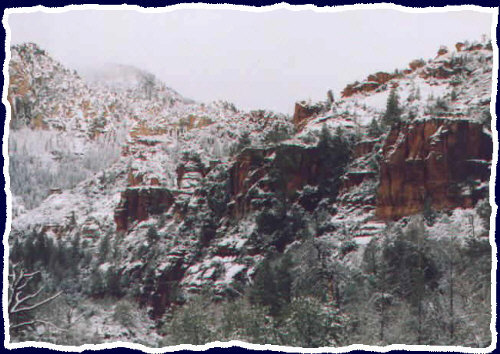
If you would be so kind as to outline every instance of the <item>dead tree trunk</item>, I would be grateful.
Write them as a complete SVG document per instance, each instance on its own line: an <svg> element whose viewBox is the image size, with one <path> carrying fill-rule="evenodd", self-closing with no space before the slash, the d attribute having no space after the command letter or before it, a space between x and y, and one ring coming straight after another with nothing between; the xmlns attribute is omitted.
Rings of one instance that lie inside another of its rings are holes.
<svg viewBox="0 0 500 354"><path fill-rule="evenodd" d="M47 322L33 317L33 312L37 309L53 300L63 293L59 292L49 297L42 300L35 300L45 288L42 286L35 290L29 290L29 283L41 272L37 271L28 273L18 264L14 264L10 263L8 308L8 312L10 324L10 329L18 329L35 325L37 323L49 324Z"/></svg>

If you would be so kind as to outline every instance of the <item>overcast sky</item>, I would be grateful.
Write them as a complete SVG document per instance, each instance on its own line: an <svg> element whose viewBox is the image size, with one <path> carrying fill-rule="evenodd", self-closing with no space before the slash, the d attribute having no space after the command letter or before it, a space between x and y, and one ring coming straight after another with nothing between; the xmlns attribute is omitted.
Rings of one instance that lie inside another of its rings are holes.
<svg viewBox="0 0 500 354"><path fill-rule="evenodd" d="M69 68L97 65L108 62L130 64L149 71L186 97L203 102L224 99L235 103L238 108L247 109L265 108L288 113L293 112L294 101L310 98L314 100L325 99L327 89L333 89L336 98L347 83L363 79L370 73L405 68L412 59L434 57L440 44L452 45L458 41L480 39L483 33L490 37L493 14L469 11L418 14L389 10L360 10L332 13L321 13L310 11L292 11L283 9L262 13L227 10L179 10L167 13L149 14L132 11L74 11L56 14L37 13L25 14L11 14L8 19L13 44L30 41L38 44Z"/></svg>

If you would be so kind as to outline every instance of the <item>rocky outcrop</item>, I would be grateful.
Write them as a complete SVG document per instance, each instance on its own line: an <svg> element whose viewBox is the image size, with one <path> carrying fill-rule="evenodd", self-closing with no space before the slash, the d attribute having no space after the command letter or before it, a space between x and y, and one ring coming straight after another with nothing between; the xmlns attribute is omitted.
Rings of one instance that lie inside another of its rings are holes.
<svg viewBox="0 0 500 354"><path fill-rule="evenodd" d="M339 203L344 204L346 201L345 195L350 194L352 188L360 185L367 181L375 184L378 178L378 171L376 161L376 155L381 145L381 138L377 139L368 139L359 141L354 147L351 156L352 156L352 160L347 167L345 172L341 178L341 183L340 194L343 194ZM374 193L367 204L372 208L375 204L374 202L375 198ZM351 205L353 200L348 200Z"/></svg>
<svg viewBox="0 0 500 354"><path fill-rule="evenodd" d="M490 175L490 165L492 154L492 140L490 135L481 124L466 120L433 119L394 127L389 134L383 147L383 157L380 163L380 182L377 193L376 215L383 219L395 219L422 211L427 200L434 209L448 209L462 207L471 207L481 198L485 197L488 190L487 185Z"/></svg>
<svg viewBox="0 0 500 354"><path fill-rule="evenodd" d="M418 59L411 61L409 64L410 69L413 71L414 71L424 66L425 66L425 61L421 59Z"/></svg>
<svg viewBox="0 0 500 354"><path fill-rule="evenodd" d="M377 175L377 171L367 170L360 171L349 171L345 173L342 177L342 185L341 190L343 191L348 190L353 187L359 185L363 182L369 179L376 179Z"/></svg>
<svg viewBox="0 0 500 354"><path fill-rule="evenodd" d="M444 62L432 65L433 66L428 66L421 72L420 72L419 76L425 79L432 78L443 80L448 79L452 77L460 74L464 74L466 75L470 74L469 70L465 67L461 65L455 65L450 61L444 61Z"/></svg>
<svg viewBox="0 0 500 354"><path fill-rule="evenodd" d="M163 266L162 269L158 269L159 276L155 281L155 289L151 295L151 299L143 299L145 302L150 304L152 308L152 312L151 314L154 318L158 318L162 316L167 308L176 302L176 292L179 283L182 279L184 275L186 266L184 263L184 254L173 254L169 255L168 260Z"/></svg>
<svg viewBox="0 0 500 354"><path fill-rule="evenodd" d="M144 186L140 187L130 187L121 193L121 200L119 205L115 210L114 218L117 231L126 231L132 222L146 220L152 215L157 215L166 212L171 207L175 200L174 196L170 190L166 188L157 186Z"/></svg>
<svg viewBox="0 0 500 354"><path fill-rule="evenodd" d="M356 82L352 84L347 85L341 93L342 97L346 98L351 96L357 93L365 93L369 92L374 91L391 80L399 76L401 74L395 73L378 72L370 75L362 82Z"/></svg>
<svg viewBox="0 0 500 354"><path fill-rule="evenodd" d="M321 103L311 104L304 101L296 102L295 107L293 118L293 123L297 131L301 131L307 122L307 119L311 117L327 110L327 106Z"/></svg>
<svg viewBox="0 0 500 354"><path fill-rule="evenodd" d="M354 146L353 155L352 157L355 159L361 157L365 156L373 151L376 144L380 143L380 139L369 139L371 140L366 139L359 142Z"/></svg>
<svg viewBox="0 0 500 354"><path fill-rule="evenodd" d="M449 51L447 47L445 46L441 46L438 51L437 54L438 58L440 56L442 56L448 53Z"/></svg>
<svg viewBox="0 0 500 354"><path fill-rule="evenodd" d="M229 187L230 197L233 201L230 206L230 212L232 215L237 217L246 214L250 209L250 205L249 200L245 200L249 189L267 174L265 159L272 154L272 149L247 148L241 152L229 170Z"/></svg>
<svg viewBox="0 0 500 354"><path fill-rule="evenodd" d="M457 52L461 52L464 49L465 45L465 44L461 42L457 42L455 45L455 47Z"/></svg>
<svg viewBox="0 0 500 354"><path fill-rule="evenodd" d="M281 145L274 148L264 149L245 149L238 157L236 161L229 169L230 181L229 189L231 194L230 214L235 217L239 217L253 210L252 199L259 199L259 192L274 192L280 189L290 198L306 185L316 186L323 180L332 177L335 172L327 169L323 162L326 154L317 147L309 147L293 145Z"/></svg>
<svg viewBox="0 0 500 354"><path fill-rule="evenodd" d="M180 189L186 189L197 186L199 182L209 171L201 162L191 161L185 161L177 166L176 170L177 178L177 187Z"/></svg>

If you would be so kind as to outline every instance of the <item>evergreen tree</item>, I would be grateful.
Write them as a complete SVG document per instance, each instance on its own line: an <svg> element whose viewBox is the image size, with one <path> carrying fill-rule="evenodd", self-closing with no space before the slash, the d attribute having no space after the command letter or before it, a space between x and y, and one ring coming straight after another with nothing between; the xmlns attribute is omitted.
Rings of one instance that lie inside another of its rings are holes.
<svg viewBox="0 0 500 354"><path fill-rule="evenodd" d="M383 132L382 129L379 124L377 119L375 118L373 118L368 128L368 135L373 138L378 138L382 133Z"/></svg>
<svg viewBox="0 0 500 354"><path fill-rule="evenodd" d="M436 219L437 215L436 211L432 208L432 200L430 196L429 196L425 198L424 203L422 214L426 223L428 226L432 226L434 223Z"/></svg>
<svg viewBox="0 0 500 354"><path fill-rule="evenodd" d="M396 294L410 305L414 320L413 329L416 333L415 337L417 344L423 344L428 334L428 329L425 324L426 316L425 298L437 287L440 276L440 272L432 251L431 243L426 232L423 220L419 219L414 219L409 225L407 231L399 233L393 242L388 243L383 252L384 258L388 265L387 285L394 289Z"/></svg>
<svg viewBox="0 0 500 354"><path fill-rule="evenodd" d="M336 133L333 137L326 125L323 125L321 130L318 144L319 162L322 167L318 173L319 191L322 196L334 199L336 198L340 184L340 177L343 173L350 158L350 148L349 143L341 129L337 129Z"/></svg>
<svg viewBox="0 0 500 354"><path fill-rule="evenodd" d="M233 155L238 153L240 152L247 147L249 147L250 146L252 142L251 140L250 133L248 132L243 132L240 136L238 142L236 146L233 150L232 153Z"/></svg>
<svg viewBox="0 0 500 354"><path fill-rule="evenodd" d="M389 94L386 107L386 111L382 117L382 123L386 126L391 126L400 122L401 120L402 109L400 107L399 102L399 98L396 87L391 89Z"/></svg>
<svg viewBox="0 0 500 354"><path fill-rule="evenodd" d="M263 140L265 144L273 145L277 144L282 141L286 140L290 138L290 133L287 128L286 126L280 124L278 125L277 125L265 135L264 140Z"/></svg>
<svg viewBox="0 0 500 354"><path fill-rule="evenodd" d="M15 237L14 242L10 248L10 259L13 261L11 262L17 263L21 260L23 259L23 248L17 237L16 239Z"/></svg>
<svg viewBox="0 0 500 354"><path fill-rule="evenodd" d="M110 235L108 234L106 234L102 239L99 245L99 262L102 263L107 259L108 254L110 250Z"/></svg>
<svg viewBox="0 0 500 354"><path fill-rule="evenodd" d="M285 333L281 340L281 344L291 346L298 346L308 348L313 348L329 346L337 346L342 343L344 335L344 324L345 320L335 307L321 303L318 299L311 297L299 297L292 300L290 307L290 313L285 320L285 327L280 331Z"/></svg>
<svg viewBox="0 0 500 354"><path fill-rule="evenodd" d="M90 283L89 291L91 296L101 296L105 294L106 289L106 285L105 280L102 274L99 270L100 269L95 268L92 272L89 279Z"/></svg>
<svg viewBox="0 0 500 354"><path fill-rule="evenodd" d="M113 267L109 267L105 274L106 286L110 295L118 297L122 296L120 277L119 271Z"/></svg>
<svg viewBox="0 0 500 354"><path fill-rule="evenodd" d="M157 242L159 238L158 232L154 226L150 226L147 232L146 236L148 240L149 241L153 243Z"/></svg>
<svg viewBox="0 0 500 354"><path fill-rule="evenodd" d="M34 263L36 262L38 253L34 245L33 240L33 234L32 234L30 235L29 235L24 243L24 248L23 257L24 263L27 269L31 271L34 267Z"/></svg>
<svg viewBox="0 0 500 354"><path fill-rule="evenodd" d="M249 297L251 303L263 305L269 307L269 311L270 315L275 316L281 315L286 306L290 303L291 299L292 280L291 269L293 264L290 256L286 255L272 263L267 258L262 262L256 274L253 286L250 290Z"/></svg>
<svg viewBox="0 0 500 354"><path fill-rule="evenodd" d="M213 337L213 328L212 323L214 319L207 311L207 301L201 297L192 300L183 307L176 310L173 315L171 321L167 322L165 330L170 341L169 345L176 344L189 344L198 345L205 344L211 341Z"/></svg>
<svg viewBox="0 0 500 354"><path fill-rule="evenodd" d="M77 266L83 255L82 252L80 242L80 234L78 233L77 232L71 242L71 248L70 252L72 261L73 266Z"/></svg>

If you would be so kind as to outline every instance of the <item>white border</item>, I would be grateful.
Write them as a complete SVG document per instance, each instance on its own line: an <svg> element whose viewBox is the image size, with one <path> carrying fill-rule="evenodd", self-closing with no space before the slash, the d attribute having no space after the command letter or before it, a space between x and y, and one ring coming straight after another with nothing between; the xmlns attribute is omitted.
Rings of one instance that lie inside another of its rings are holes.
<svg viewBox="0 0 500 354"><path fill-rule="evenodd" d="M119 10L134 11L142 13L163 13L183 9L234 10L252 12L265 12L282 9L294 11L311 10L315 12L338 12L359 10L382 9L396 10L408 13L439 13L453 11L473 11L492 14L491 38L493 47L493 67L492 90L490 109L493 121L492 129L493 145L492 171L490 181L490 203L492 207L490 238L492 249L491 291L492 311L492 317L490 325L492 336L492 343L487 348L473 348L454 346L436 346L395 344L382 347L357 344L336 348L325 347L313 349L287 346L250 344L238 341L221 342L217 341L204 345L191 345L185 344L160 348L150 348L143 345L124 342L117 342L101 344L87 344L80 346L64 346L47 343L30 341L19 343L10 343L9 322L6 308L8 293L8 268L5 264L3 271L3 290L2 297L5 334L4 344L6 349L12 349L32 347L51 349L55 350L81 352L85 350L100 350L121 347L138 350L149 353L161 353L182 350L191 350L202 351L217 347L226 348L237 346L248 349L261 350L284 351L294 353L308 352L313 353L341 353L353 350L364 350L384 353L393 350L454 352L469 353L488 353L496 349L497 341L497 334L495 329L496 317L496 277L497 261L496 257L497 249L495 241L495 222L498 208L495 204L495 190L496 168L498 157L498 136L495 111L499 58L496 31L498 23L499 8L485 7L470 5L418 8L410 8L399 5L385 3L381 4L368 4L346 5L334 7L317 7L313 5L292 5L283 3L262 7L254 7L241 5L219 4L177 4L162 8L146 8L135 5L98 5L94 4L78 5L72 5L56 8L51 8L39 5L34 7L14 8L6 8L2 21L6 34L5 50L6 56L3 68L4 81L2 101L6 108L6 117L2 151L5 162L3 172L6 183L5 189L7 206L5 231L3 240L4 250L4 264L9 255L8 244L8 236L11 230L12 206L12 196L10 190L8 147L9 124L11 117L9 103L7 99L9 77L8 64L11 58L10 48L11 38L11 31L7 21L10 14L41 12L48 13L62 13L70 11L95 10Z"/></svg>

